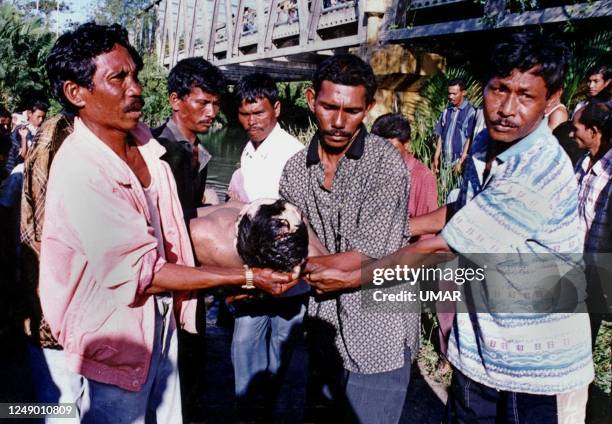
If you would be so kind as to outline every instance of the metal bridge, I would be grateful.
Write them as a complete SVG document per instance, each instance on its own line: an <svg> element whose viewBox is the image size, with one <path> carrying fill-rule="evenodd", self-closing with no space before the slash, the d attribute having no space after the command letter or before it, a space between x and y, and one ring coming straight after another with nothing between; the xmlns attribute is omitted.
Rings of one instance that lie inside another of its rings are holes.
<svg viewBox="0 0 612 424"><path fill-rule="evenodd" d="M291 81L308 79L316 65L326 56L336 52L354 49L364 57L370 58L381 45L390 43L403 44L419 39L505 28L612 17L612 0L539 0L536 5L506 0L487 0L483 3L475 0L158 0L153 6L157 16L155 42L158 58L163 65L170 67L184 57L201 56L223 68L230 80L239 78L243 74L257 70L267 72L279 80ZM517 9L517 2L523 5Z"/></svg>

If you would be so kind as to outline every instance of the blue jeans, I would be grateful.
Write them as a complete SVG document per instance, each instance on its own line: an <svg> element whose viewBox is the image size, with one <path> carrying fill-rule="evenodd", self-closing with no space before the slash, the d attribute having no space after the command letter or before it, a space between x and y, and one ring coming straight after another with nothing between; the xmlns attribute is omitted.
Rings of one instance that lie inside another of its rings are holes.
<svg viewBox="0 0 612 424"><path fill-rule="evenodd" d="M539 395L515 392L500 391L477 382L464 375L458 369L453 369L453 375L446 410L446 423L489 423L493 424L501 422L509 424L529 423L546 424L554 424L558 423L557 408L557 396Z"/></svg>
<svg viewBox="0 0 612 424"><path fill-rule="evenodd" d="M253 394L261 395L265 393L265 397L273 404L276 397L275 391L282 380L283 372L288 365L296 341L301 337L302 323L306 308L304 296L296 296L287 298L262 300L249 304L244 304L237 307L231 349L231 357L234 369L235 381L235 392L238 403L247 406L253 401Z"/></svg>
<svg viewBox="0 0 612 424"><path fill-rule="evenodd" d="M84 379L81 396L76 403L82 423L110 424L129 423L182 423L181 397L177 359L177 330L172 305L172 297L166 297L156 297L155 336L149 371L146 382L139 392L132 392L113 385L101 383L90 379Z"/></svg>
<svg viewBox="0 0 612 424"><path fill-rule="evenodd" d="M71 371L67 366L64 351L60 350L44 348L28 344L30 360L30 365L33 378L33 384L36 394L36 401L42 403L75 403L80 394L83 380L82 376ZM76 419L56 418L46 418L45 423L60 423L67 424L79 421Z"/></svg>

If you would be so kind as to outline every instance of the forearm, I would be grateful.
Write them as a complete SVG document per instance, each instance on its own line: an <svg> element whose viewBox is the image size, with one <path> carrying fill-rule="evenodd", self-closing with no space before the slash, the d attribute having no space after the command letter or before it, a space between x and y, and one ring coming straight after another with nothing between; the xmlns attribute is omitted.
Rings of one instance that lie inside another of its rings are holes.
<svg viewBox="0 0 612 424"><path fill-rule="evenodd" d="M445 205L427 214L412 218L410 221L410 226L411 236L420 236L426 234L436 234L440 232L446 224L450 218L451 209Z"/></svg>
<svg viewBox="0 0 612 424"><path fill-rule="evenodd" d="M170 291L185 291L210 288L227 285L239 286L246 283L244 270L239 268L226 268L210 267L194 268L182 265L167 263L154 275L151 285L144 291L149 294L153 294Z"/></svg>

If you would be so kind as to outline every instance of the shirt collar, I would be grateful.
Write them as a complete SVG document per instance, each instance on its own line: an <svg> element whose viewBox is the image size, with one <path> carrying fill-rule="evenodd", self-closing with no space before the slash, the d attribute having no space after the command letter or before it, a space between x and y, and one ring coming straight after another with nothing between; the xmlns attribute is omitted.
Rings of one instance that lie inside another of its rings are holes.
<svg viewBox="0 0 612 424"><path fill-rule="evenodd" d="M469 103L467 99L464 99L462 102L456 109L461 110L465 109L468 105ZM455 107L451 104L449 104L448 108L451 109L455 109Z"/></svg>
<svg viewBox="0 0 612 424"><path fill-rule="evenodd" d="M497 159L503 162L507 161L511 157L520 155L534 146L544 138L551 136L553 136L546 120L542 120L541 124L536 129L521 140L503 152L497 155Z"/></svg>
<svg viewBox="0 0 612 424"><path fill-rule="evenodd" d="M591 168L590 172L598 176L601 175L612 176L612 148L607 151L605 155L595 162ZM585 173L589 163L590 159L590 154L587 154L584 159L582 164L582 168Z"/></svg>
<svg viewBox="0 0 612 424"><path fill-rule="evenodd" d="M171 138L178 142L187 150L191 153L192 147L191 149L191 144L187 139L182 133L172 118L169 118L167 122L164 130L161 135L167 138ZM195 143L196 145L200 144L197 136L196 135Z"/></svg>
<svg viewBox="0 0 612 424"><path fill-rule="evenodd" d="M359 128L359 133L348 149L344 154L347 158L357 160L361 158L363 154L365 146L365 140L368 134L367 130L362 123ZM307 166L311 166L320 162L319 150L318 149L320 141L319 139L320 135L317 131L308 146L306 161Z"/></svg>
<svg viewBox="0 0 612 424"><path fill-rule="evenodd" d="M276 140L280 139L280 133L282 130L279 123L277 122L272 131L268 135L261 143L256 150L253 143L250 139L247 143L246 147L246 151L251 154L255 154L256 151L258 154L263 155L267 154L270 151L274 150Z"/></svg>

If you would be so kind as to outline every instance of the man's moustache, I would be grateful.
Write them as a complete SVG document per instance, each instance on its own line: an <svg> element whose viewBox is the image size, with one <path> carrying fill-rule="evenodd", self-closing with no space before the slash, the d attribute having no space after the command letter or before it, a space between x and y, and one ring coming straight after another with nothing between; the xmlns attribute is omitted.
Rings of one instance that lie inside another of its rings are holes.
<svg viewBox="0 0 612 424"><path fill-rule="evenodd" d="M322 131L323 134L329 136L335 137L339 136L347 138L349 138L353 135L351 133L344 131L338 131L329 130L325 131Z"/></svg>
<svg viewBox="0 0 612 424"><path fill-rule="evenodd" d="M144 101L142 98L138 98L133 101L127 106L122 110L125 112L131 112L135 111L137 112L141 111L144 106Z"/></svg>

